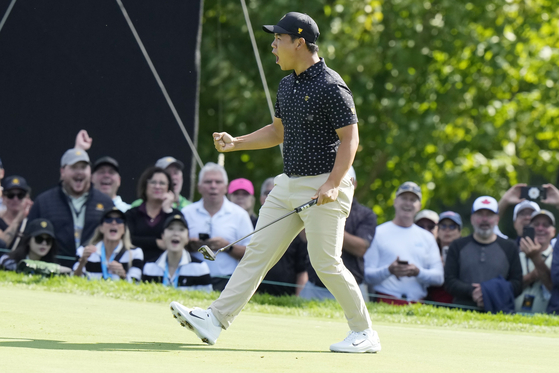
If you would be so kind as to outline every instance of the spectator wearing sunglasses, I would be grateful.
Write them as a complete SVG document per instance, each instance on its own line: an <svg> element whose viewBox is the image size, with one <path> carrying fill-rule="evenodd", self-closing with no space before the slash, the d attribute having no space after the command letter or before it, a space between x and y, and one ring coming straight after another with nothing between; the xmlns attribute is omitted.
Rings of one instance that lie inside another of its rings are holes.
<svg viewBox="0 0 559 373"><path fill-rule="evenodd" d="M23 220L28 216L31 207L33 203L29 197L30 193L30 189L25 179L20 176L10 176L5 179L3 183L3 197L6 208L5 212L0 220L0 240L4 241L7 248L13 248L16 244L16 237L24 235L21 228Z"/></svg>
<svg viewBox="0 0 559 373"><path fill-rule="evenodd" d="M57 243L55 239L55 234L53 224L49 221L45 219L35 219L27 225L24 236L16 248L11 252L0 257L0 267L6 270L15 271L18 263L22 260L27 259L54 263L57 252Z"/></svg>
<svg viewBox="0 0 559 373"><path fill-rule="evenodd" d="M494 230L499 221L498 204L494 198L487 196L476 198L472 207L471 223L475 232L471 235L454 241L450 245L445 264L445 288L453 297L453 303L462 305L466 308L480 308L487 311L514 311L514 298L522 292L522 272L517 245L512 241L498 237Z"/></svg>
<svg viewBox="0 0 559 373"><path fill-rule="evenodd" d="M124 279L130 282L137 282L141 281L144 258L142 249L133 246L131 241L130 234L126 224L126 217L124 213L114 206L104 214L99 225L96 229L91 239L87 245L79 247L77 253L79 260L74 266L74 275L79 276L84 275L90 279L110 279L115 280Z"/></svg>
<svg viewBox="0 0 559 373"><path fill-rule="evenodd" d="M420 227L428 231L437 239L438 237L438 227L437 225L439 221L439 216L436 212L432 210L424 209L417 214L414 219L414 223Z"/></svg>
<svg viewBox="0 0 559 373"><path fill-rule="evenodd" d="M378 226L371 246L365 255L365 279L373 288L381 302L401 305L406 304L410 301L418 301L424 299L427 294L427 287L433 285L441 285L443 281L443 267L434 235L414 224L414 218L420 208L422 195L420 187L416 183L406 182L398 188L394 201L395 219Z"/></svg>
<svg viewBox="0 0 559 373"><path fill-rule="evenodd" d="M444 265L450 244L455 240L461 237L462 223L462 219L458 213L451 211L447 211L439 214L438 231L438 241L441 258L444 267ZM442 303L452 303L454 297L446 291L443 285L439 286L430 286L428 289L428 294L426 299L433 302Z"/></svg>

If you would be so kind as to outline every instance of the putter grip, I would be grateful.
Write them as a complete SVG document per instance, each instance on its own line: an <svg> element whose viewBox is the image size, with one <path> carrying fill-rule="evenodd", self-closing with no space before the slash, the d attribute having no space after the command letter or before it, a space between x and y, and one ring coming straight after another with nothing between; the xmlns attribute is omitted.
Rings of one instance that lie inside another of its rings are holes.
<svg viewBox="0 0 559 373"><path fill-rule="evenodd" d="M304 210L316 204L317 203L317 199L314 199L302 205L295 208L294 210L298 213L299 213Z"/></svg>

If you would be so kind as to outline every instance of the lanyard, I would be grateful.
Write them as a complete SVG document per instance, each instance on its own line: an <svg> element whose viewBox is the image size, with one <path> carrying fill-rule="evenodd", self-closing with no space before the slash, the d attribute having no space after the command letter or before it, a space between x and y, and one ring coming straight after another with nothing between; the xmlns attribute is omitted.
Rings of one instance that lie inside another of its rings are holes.
<svg viewBox="0 0 559 373"><path fill-rule="evenodd" d="M101 264L103 276L104 280L110 278L108 272L108 268L106 256L105 251L105 246L103 242L102 241L101 248ZM111 263L114 259L117 253L116 247L108 262L109 263Z"/></svg>
<svg viewBox="0 0 559 373"><path fill-rule="evenodd" d="M165 286L169 286L170 283L169 278L169 272L168 259L166 262L164 275L163 278L163 285ZM178 273L178 267L177 270L175 272L174 277L172 280L173 284L171 285L175 288L179 287L178 286L178 281L179 277L177 271Z"/></svg>

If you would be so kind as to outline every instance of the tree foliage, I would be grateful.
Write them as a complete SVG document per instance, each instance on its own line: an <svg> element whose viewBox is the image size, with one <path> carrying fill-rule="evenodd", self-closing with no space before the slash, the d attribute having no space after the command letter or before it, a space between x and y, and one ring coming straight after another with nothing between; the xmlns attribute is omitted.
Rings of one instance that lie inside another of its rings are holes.
<svg viewBox="0 0 559 373"><path fill-rule="evenodd" d="M559 76L559 11L554 0L391 0L339 0L335 1L247 0L256 39L273 99L280 79L287 74L279 69L270 53L271 36L261 31L261 24L275 24L284 13L294 10L310 14L320 26L319 53L329 66L340 73L353 92L359 118L360 146L354 166L358 177L357 198L378 212L381 222L391 218L391 203L395 188L408 179L422 185L425 206L437 210L466 203L473 197L484 194L499 197L511 185L537 177L553 182L559 163L559 119L557 84ZM211 142L211 132L222 130L238 135L258 129L271 120L239 0L206 0L203 21L202 64L199 147L204 160L215 160L217 156ZM283 171L279 149L267 150L226 154L226 167L231 177L246 177L254 181L257 188L264 179Z"/></svg>

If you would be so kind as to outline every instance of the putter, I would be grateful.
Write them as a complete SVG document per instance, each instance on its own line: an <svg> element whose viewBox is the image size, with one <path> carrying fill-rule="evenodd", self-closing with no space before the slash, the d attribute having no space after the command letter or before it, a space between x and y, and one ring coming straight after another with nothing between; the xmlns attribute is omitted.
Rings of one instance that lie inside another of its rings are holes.
<svg viewBox="0 0 559 373"><path fill-rule="evenodd" d="M274 221L273 221L262 227L258 229L230 244L216 251L215 253L206 245L201 246L198 250L201 254L202 253L205 259L210 261L214 261L218 253L222 252L233 246L235 244L273 224L295 213L299 213L304 210L316 204L318 199L314 199L302 205L295 208L290 212Z"/></svg>

